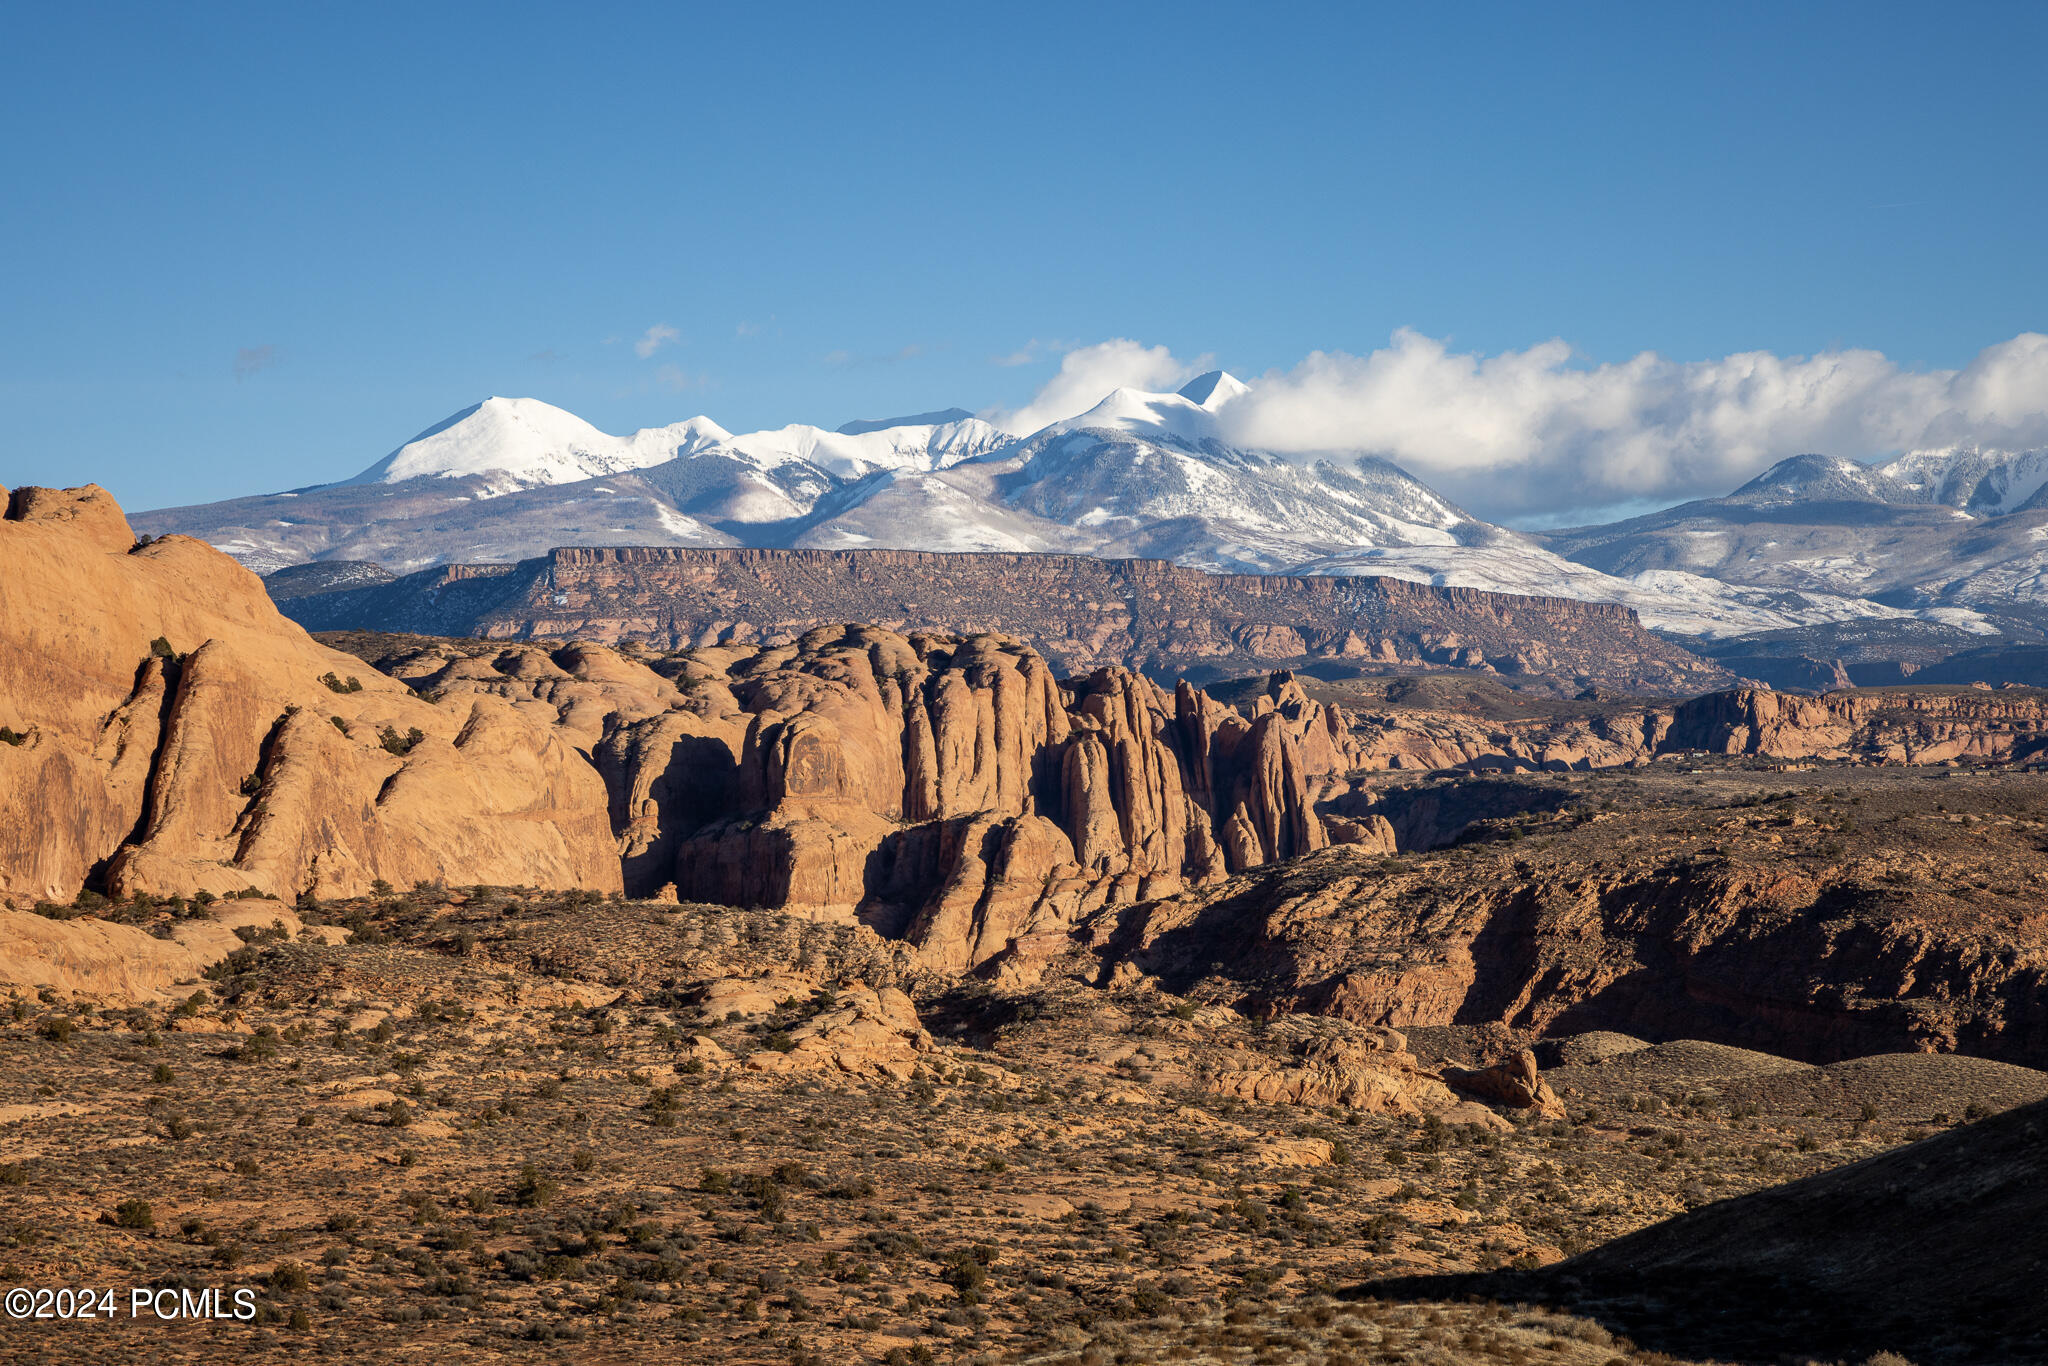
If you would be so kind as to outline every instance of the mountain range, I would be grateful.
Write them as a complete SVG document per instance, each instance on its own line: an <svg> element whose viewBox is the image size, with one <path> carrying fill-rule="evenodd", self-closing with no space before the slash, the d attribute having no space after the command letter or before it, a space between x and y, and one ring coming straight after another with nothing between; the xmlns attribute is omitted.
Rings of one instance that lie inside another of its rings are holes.
<svg viewBox="0 0 2048 1366"><path fill-rule="evenodd" d="M1715 648L1766 635L1813 643L1817 654L1873 632L1936 655L1998 639L2038 642L2048 597L2048 452L1917 451L1876 467L1818 454L1788 458L1731 494L1605 525L1536 534L1490 524L1393 464L1369 454L1297 459L1231 445L1219 414L1248 387L1216 370L1169 394L1118 388L1082 414L1018 435L958 408L825 429L800 425L736 435L705 417L616 437L535 398L490 398L431 427L350 479L291 491L138 514L139 530L199 535L262 573L320 562L337 585L367 583L443 564L513 562L580 545L1037 552L1162 559L1213 572L1357 575L1629 605L1646 625Z"/></svg>

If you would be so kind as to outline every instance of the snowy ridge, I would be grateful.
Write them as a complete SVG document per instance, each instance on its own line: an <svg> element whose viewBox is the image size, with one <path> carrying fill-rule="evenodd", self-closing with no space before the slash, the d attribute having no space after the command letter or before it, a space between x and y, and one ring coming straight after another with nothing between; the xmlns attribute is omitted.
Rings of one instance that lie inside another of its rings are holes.
<svg viewBox="0 0 2048 1366"><path fill-rule="evenodd" d="M1824 593L1739 586L1676 570L1651 570L1624 577L1613 576L1563 558L1535 545L1505 541L1496 545L1442 550L1427 548L1384 548L1325 558L1295 567L1300 574L1377 575L1434 585L1622 604L1634 608L1645 627L1719 640L1767 631L1862 619L1930 621L1975 634L1998 634L1979 612L1956 608L1895 609L1866 599Z"/></svg>
<svg viewBox="0 0 2048 1366"><path fill-rule="evenodd" d="M705 416L620 437L608 434L567 411L536 399L491 397L426 430L343 485L394 484L417 478L481 477L485 484L478 496L496 497L524 489L569 483L656 466L675 459L712 454L738 455L765 470L793 462L811 464L839 478L858 478L875 471L943 468L1006 443L1010 438L987 423L971 417L939 424L896 426L844 434L801 425L736 436Z"/></svg>
<svg viewBox="0 0 2048 1366"><path fill-rule="evenodd" d="M2048 451L2012 452L1959 446L1945 450L1909 452L1877 469L1916 500L1946 504L1980 516L2000 516L2038 505L2043 488L2048 485Z"/></svg>
<svg viewBox="0 0 2048 1366"><path fill-rule="evenodd" d="M737 435L705 416L617 437L539 399L491 397L426 430L353 478L321 488L143 516L138 526L195 532L263 570L322 559L376 561L390 568L525 558L557 545L729 545L1055 552L1161 558L1222 573L1382 574L1418 582L1629 605L1652 627L1713 639L1852 620L1932 622L1981 635L1995 630L1981 609L2048 600L2048 451L1923 450L1874 467L1822 454L1786 459L1730 495L1624 523L1535 538L1482 522L1397 466L1365 454L1306 461L1230 445L1219 415L1249 387L1215 370L1168 394L1119 388L1078 413L1019 438L957 408L827 429L801 424Z"/></svg>
<svg viewBox="0 0 2048 1366"><path fill-rule="evenodd" d="M498 496L521 489L572 482L644 468L675 458L677 454L729 439L730 434L706 417L617 437L603 432L567 411L534 399L490 397L423 432L342 485L393 484L416 478L479 476L487 482L480 496Z"/></svg>

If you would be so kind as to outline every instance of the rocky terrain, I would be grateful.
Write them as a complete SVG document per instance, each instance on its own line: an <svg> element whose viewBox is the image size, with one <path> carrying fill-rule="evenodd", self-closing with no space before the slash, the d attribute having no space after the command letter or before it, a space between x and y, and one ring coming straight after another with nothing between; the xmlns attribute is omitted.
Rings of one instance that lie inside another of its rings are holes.
<svg viewBox="0 0 2048 1366"><path fill-rule="evenodd" d="M2027 1282L2048 1266L2040 1232L2048 1187L2048 1103L2035 1102L1982 1123L1847 1167L1716 1204L1615 1241L1542 1271L1389 1280L1369 1288L1378 1296L1474 1294L1561 1304L1597 1314L1659 1344L1744 1359L1767 1353L1790 1336L1853 1353L1906 1348L1919 1360L2039 1360L2048 1355L2048 1306Z"/></svg>
<svg viewBox="0 0 2048 1366"><path fill-rule="evenodd" d="M1433 779L1383 789L1376 805L1404 841L1439 847L1390 859L1343 847L1095 918L1083 932L1108 961L1178 991L1224 990L1249 1010L1330 1012L1371 1025L1501 1026L1524 1037L1599 1030L1713 1040L1821 1062L1878 1051L1959 1051L2023 1062L2048 1057L2048 925L2037 905L2048 873L2041 813L2048 785L2039 774L1946 778L1947 770L1828 767L1793 773L1725 763L1693 774L1667 767L1607 774Z"/></svg>
<svg viewBox="0 0 2048 1366"><path fill-rule="evenodd" d="M1001 633L1025 639L1064 673L1113 665L1161 678L1212 679L1331 660L1382 669L1437 665L1555 679L1575 689L1593 685L1646 694L1678 695L1730 684L1732 674L1646 632L1628 607L1414 584L1391 578L1211 574L1156 560L1107 560L1071 555L627 547L558 549L515 565L452 565L369 586L351 586L374 567L322 564L278 572L269 582L284 611L313 630L354 629L510 639L580 639L659 648L784 642L823 626L862 621L906 632Z"/></svg>
<svg viewBox="0 0 2048 1366"><path fill-rule="evenodd" d="M1452 1089L1499 1047L1482 1029L1385 1030L1328 1017L1247 1015L1219 996L1092 985L1098 958L1081 952L1023 991L919 969L908 950L865 929L721 907L624 903L489 887L428 888L376 898L250 909L273 919L200 977L140 997L91 980L42 990L16 978L0 1046L13 1087L0 1115L0 1276L11 1285L165 1284L250 1291L256 1322L6 1324L11 1361L403 1360L844 1362L1575 1363L1841 1359L1829 1323L1759 1318L1741 1355L1698 1347L1597 1297L1516 1282L1515 1293L1470 1300L1470 1276L1596 1256L1735 1206L1715 1203L1895 1151L1910 1166L1928 1134L1963 1156L2004 1131L1981 1116L2048 1097L2048 1074L1958 1055L1882 1054L1820 1068L1737 1048L1594 1033L1550 1041L1546 1107L1486 1104ZM1912 1361L2010 1361L2035 1324L2017 1313ZM1932 1183L1911 1216L1932 1223L1967 1210L1984 1245L2023 1231L1996 1198L1964 1205ZM1871 1325L1857 1355L1926 1342L1932 1319ZM1986 1293L2009 1294L2023 1266L1988 1268ZM172 911L126 903L105 913L147 925Z"/></svg>
<svg viewBox="0 0 2048 1366"><path fill-rule="evenodd" d="M1202 689L1110 665L1068 675L1020 639L831 623L786 640L681 647L338 633L317 641L276 611L253 576L195 540L140 541L100 490L15 490L0 537L0 949L0 1279L19 1284L177 1283L251 1289L260 1323L30 1325L10 1359L396 1357L433 1349L466 1359L970 1362L1796 1361L1903 1352L1916 1363L2026 1360L2042 1326L2012 1306L2035 1272L2018 1251L1961 1279L1929 1269L1924 1313L1777 1315L1735 1334L1716 1318L1740 1247L1777 1247L1772 1296L1872 1295L1869 1205L1913 1168L1852 1165L1902 1147L1901 1163L1984 1161L1984 1183L1928 1182L1901 1218L2032 1247L2024 1125L1978 1120L2048 1098L2048 822L2048 695L2028 688L1864 688L1808 698L1743 687L1672 702L1589 687L1563 698L1475 670L1328 677L1274 673ZM1989 1329L1933 1332L1971 1304L1999 1311ZM1798 1280L1800 1258L1833 1258L1837 1280Z"/></svg>

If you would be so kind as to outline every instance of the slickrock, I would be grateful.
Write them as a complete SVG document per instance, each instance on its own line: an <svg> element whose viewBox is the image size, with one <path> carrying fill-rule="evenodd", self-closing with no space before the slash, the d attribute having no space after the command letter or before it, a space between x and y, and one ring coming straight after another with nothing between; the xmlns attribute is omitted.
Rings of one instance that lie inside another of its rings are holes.
<svg viewBox="0 0 2048 1366"><path fill-rule="evenodd" d="M780 974L772 974L754 978L724 979L710 983L701 992L697 1004L706 1017L715 1021L723 1021L733 1017L748 1018L771 1014L787 1000L808 998L818 985L811 979Z"/></svg>
<svg viewBox="0 0 2048 1366"><path fill-rule="evenodd" d="M1443 1080L1453 1088L1517 1109L1532 1110L1548 1118L1564 1118L1566 1112L1562 1101L1540 1075L1535 1055L1530 1049L1523 1049L1496 1065L1482 1069L1445 1068Z"/></svg>
<svg viewBox="0 0 2048 1366"><path fill-rule="evenodd" d="M1441 1114L1459 1103L1437 1075L1424 1070L1408 1050L1404 1036L1393 1030L1359 1030L1340 1038L1316 1038L1304 1041L1298 1050L1299 1064L1280 1067L1261 1066L1220 1070L1207 1082L1207 1090L1254 1101L1318 1107L1338 1106L1370 1113L1410 1115Z"/></svg>
<svg viewBox="0 0 2048 1366"><path fill-rule="evenodd" d="M1258 1012L1316 1011L1379 1027L1502 1025L1522 1040L1605 1029L1650 1039L1699 1038L1816 1062L1894 1051L1964 1052L2025 1063L2048 1045L2048 925L2035 900L2048 875L2036 811L2043 780L2034 774L1935 785L1922 773L1873 770L1851 801L1817 781L1812 815L1788 798L1759 808L1750 794L1780 774L1732 775L1721 791L1683 774L1626 778L1602 791L1671 793L1632 814L1575 806L1436 853L1391 860L1342 846L1137 905L1095 913L1075 930L1077 942L1098 956L1100 979L1149 977L1171 993L1234 1001Z"/></svg>
<svg viewBox="0 0 2048 1366"><path fill-rule="evenodd" d="M770 1072L828 1070L852 1076L885 1076L900 1081L909 1080L935 1044L920 1022L909 996L894 988L875 989L856 983L834 987L835 1004L789 1030L791 1045L786 1051L766 1050L750 1055L745 1063L748 1070Z"/></svg>
<svg viewBox="0 0 2048 1366"><path fill-rule="evenodd" d="M56 920L29 913L0 911L0 987L31 995L46 989L74 999L124 1003L168 998L178 983L191 983L243 944L234 929L245 925L267 930L277 925L289 935L300 933L301 923L292 910L277 902L254 900L220 903L211 914L170 925L165 938L140 928L90 917Z"/></svg>
<svg viewBox="0 0 2048 1366"><path fill-rule="evenodd" d="M621 884L598 775L550 730L535 729L493 697L435 706L355 659L319 645L275 610L256 577L204 543L178 535L139 545L104 489L14 490L0 539L0 723L21 740L0 745L0 899L70 901L98 868L111 895L257 891L289 899L306 890L340 895L435 878L617 889Z"/></svg>

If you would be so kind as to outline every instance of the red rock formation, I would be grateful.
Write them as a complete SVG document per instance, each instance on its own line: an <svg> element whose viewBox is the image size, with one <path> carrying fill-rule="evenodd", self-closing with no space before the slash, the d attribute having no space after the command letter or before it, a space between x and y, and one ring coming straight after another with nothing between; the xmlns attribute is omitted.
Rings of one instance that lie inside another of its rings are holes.
<svg viewBox="0 0 2048 1366"><path fill-rule="evenodd" d="M1868 879L1872 867L1825 867L1822 881L1788 870L1643 856L1655 834L1632 839L1596 822L1586 837L1592 852L1537 854L1489 848L1453 863L1395 869L1342 848L1089 920L1077 932L1114 969L1143 973L1182 993L1209 977L1242 983L1248 1009L1319 1012L1384 1027L1500 1024L1528 1038L1609 1028L1647 1037L1708 1038L1821 1062L1888 1051L1958 1051L2028 1062L2048 1047L2048 923L2037 917L2014 922L1978 908L1975 894L1950 898L1927 886L1907 897ZM2032 869L2004 874L2031 883Z"/></svg>
<svg viewBox="0 0 2048 1366"><path fill-rule="evenodd" d="M677 713L618 724L598 746L638 876L666 880L645 851L674 849L672 876L678 896L730 904L779 906L830 920L865 919L887 933L910 935L932 967L973 967L1104 904L1169 893L1330 843L1313 805L1312 785L1345 764L1343 719L1276 683L1277 704L1252 723L1187 686L1172 696L1142 676L1107 668L1062 688L1038 653L1006 637L899 636L873 627L814 630L792 645L696 657L719 672L688 722ZM685 810L661 772L662 748L684 734L703 745L728 744L731 807Z"/></svg>
<svg viewBox="0 0 2048 1366"><path fill-rule="evenodd" d="M1445 1068L1442 1079L1453 1088L1514 1108L1532 1110L1547 1117L1564 1118L1566 1111L1562 1101L1541 1077L1533 1051L1523 1048L1494 1066L1481 1069Z"/></svg>
<svg viewBox="0 0 2048 1366"><path fill-rule="evenodd" d="M74 490L16 489L0 528L0 721L19 743L0 744L0 898L70 900L91 874L113 894L259 891L289 899L302 891L361 893L379 878L398 884L427 879L619 888L599 777L562 740L519 719L507 703L485 697L438 708L351 657L320 646L275 610L255 576L202 542L175 536L139 546L110 495L90 485Z"/></svg>

